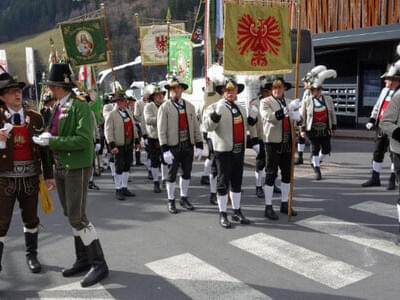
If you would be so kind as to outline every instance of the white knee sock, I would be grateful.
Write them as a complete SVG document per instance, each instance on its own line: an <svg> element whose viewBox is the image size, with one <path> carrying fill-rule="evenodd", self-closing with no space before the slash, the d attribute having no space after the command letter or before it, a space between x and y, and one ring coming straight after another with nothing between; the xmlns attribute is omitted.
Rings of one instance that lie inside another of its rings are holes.
<svg viewBox="0 0 400 300"><path fill-rule="evenodd" d="M83 242L85 246L89 246L92 242L98 238L97 235L97 233L92 223L89 223L87 227L83 229L78 231L79 235Z"/></svg>
<svg viewBox="0 0 400 300"><path fill-rule="evenodd" d="M382 163L381 163L374 161L373 162L373 170L379 173L381 172L382 167Z"/></svg>
<svg viewBox="0 0 400 300"><path fill-rule="evenodd" d="M261 187L262 185L262 171L255 171L256 187Z"/></svg>
<svg viewBox="0 0 400 300"><path fill-rule="evenodd" d="M93 167L91 174L90 180L88 181L93 182L94 178L93 179L94 175L94 169Z"/></svg>
<svg viewBox="0 0 400 300"><path fill-rule="evenodd" d="M162 180L166 180L168 175L168 165L161 164L161 168Z"/></svg>
<svg viewBox="0 0 400 300"><path fill-rule="evenodd" d="M180 178L180 196L183 197L187 197L188 191L190 180L190 179L187 180L182 178L181 176Z"/></svg>
<svg viewBox="0 0 400 300"><path fill-rule="evenodd" d="M147 159L147 163L146 167L149 172L151 169L151 160L149 159Z"/></svg>
<svg viewBox="0 0 400 300"><path fill-rule="evenodd" d="M290 183L283 183L282 181L281 186L281 201L284 202L288 202L290 189Z"/></svg>
<svg viewBox="0 0 400 300"><path fill-rule="evenodd" d="M122 175L122 188L126 188L128 187L129 173L130 172L123 172Z"/></svg>
<svg viewBox="0 0 400 300"><path fill-rule="evenodd" d="M319 153L319 158L320 162L322 162L326 155L321 153L323 152L321 150Z"/></svg>
<svg viewBox="0 0 400 300"><path fill-rule="evenodd" d="M153 178L153 182L158 182L159 180L159 168L153 168L152 166L151 171Z"/></svg>
<svg viewBox="0 0 400 300"><path fill-rule="evenodd" d="M391 173L395 173L395 168L393 163L391 163Z"/></svg>
<svg viewBox="0 0 400 300"><path fill-rule="evenodd" d="M121 189L123 186L123 174L115 174L114 178L115 186L116 189Z"/></svg>
<svg viewBox="0 0 400 300"><path fill-rule="evenodd" d="M304 152L305 148L305 144L302 144L298 143L297 148L298 152Z"/></svg>
<svg viewBox="0 0 400 300"><path fill-rule="evenodd" d="M319 156L312 156L312 163L314 167L320 167L320 160Z"/></svg>
<svg viewBox="0 0 400 300"><path fill-rule="evenodd" d="M110 162L109 164L111 172L111 175L114 177L116 175L115 170L115 162Z"/></svg>
<svg viewBox="0 0 400 300"><path fill-rule="evenodd" d="M26 232L31 233L35 233L39 231L39 226L38 226L35 228L31 229L27 228L25 226L23 227L24 233Z"/></svg>
<svg viewBox="0 0 400 300"><path fill-rule="evenodd" d="M241 197L241 192L237 193L233 192L230 192L230 196L232 203L232 208L235 209L240 209Z"/></svg>
<svg viewBox="0 0 400 300"><path fill-rule="evenodd" d="M217 176L213 176L213 174L211 174L209 175L210 187L210 193L216 193L217 181Z"/></svg>
<svg viewBox="0 0 400 300"><path fill-rule="evenodd" d="M228 196L227 194L222 196L218 194L217 195L217 199L219 210L219 212L226 212L227 210L227 204Z"/></svg>
<svg viewBox="0 0 400 300"><path fill-rule="evenodd" d="M274 186L264 185L265 204L268 205L272 205L272 201Z"/></svg>
<svg viewBox="0 0 400 300"><path fill-rule="evenodd" d="M168 182L167 180L166 185L167 192L168 198L168 200L173 200L174 198L176 182Z"/></svg>
<svg viewBox="0 0 400 300"><path fill-rule="evenodd" d="M72 231L74 237L79 236L79 230L78 232L75 228L71 227Z"/></svg>
<svg viewBox="0 0 400 300"><path fill-rule="evenodd" d="M203 176L209 176L211 171L212 162L213 161L207 158L204 163L204 167Z"/></svg>

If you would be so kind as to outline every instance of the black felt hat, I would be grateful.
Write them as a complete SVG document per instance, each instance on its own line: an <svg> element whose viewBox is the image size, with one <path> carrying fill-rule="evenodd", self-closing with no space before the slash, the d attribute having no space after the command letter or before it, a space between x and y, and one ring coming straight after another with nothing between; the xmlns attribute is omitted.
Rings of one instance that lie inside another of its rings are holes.
<svg viewBox="0 0 400 300"><path fill-rule="evenodd" d="M25 83L23 82L19 82L13 77L8 73L5 72L5 73L0 74L0 92L5 89L10 88L19 87L17 88L23 89L25 85Z"/></svg>
<svg viewBox="0 0 400 300"><path fill-rule="evenodd" d="M48 74L47 80L45 80L42 84L50 86L58 86L70 88L75 87L75 85L73 81L73 75L69 64L59 63L54 63L56 64L52 64L51 68Z"/></svg>

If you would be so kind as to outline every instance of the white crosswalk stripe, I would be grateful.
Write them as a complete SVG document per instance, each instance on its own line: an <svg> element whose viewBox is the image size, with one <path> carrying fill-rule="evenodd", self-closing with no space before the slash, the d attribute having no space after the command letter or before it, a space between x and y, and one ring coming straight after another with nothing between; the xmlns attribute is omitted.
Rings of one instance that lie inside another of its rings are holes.
<svg viewBox="0 0 400 300"><path fill-rule="evenodd" d="M322 215L320 215L306 219L297 222L295 223L313 230L329 234L336 237L356 243L361 245L388 253L393 255L400 256L400 248L394 243L396 240L396 235L391 233L382 231L355 223L345 221Z"/></svg>
<svg viewBox="0 0 400 300"><path fill-rule="evenodd" d="M178 288L188 296L193 299L271 299L270 297L250 287L244 283L196 257L189 253L183 254L156 261L146 264L147 267L157 274L165 279Z"/></svg>
<svg viewBox="0 0 400 300"><path fill-rule="evenodd" d="M374 201L366 201L350 206L350 208L364 212L370 213L385 217L398 219L397 218L397 210L395 205L388 204L380 202Z"/></svg>
<svg viewBox="0 0 400 300"><path fill-rule="evenodd" d="M336 260L318 253L263 233L259 233L230 242L232 245L277 265L334 289L338 289L369 277L372 273L361 269L341 261Z"/></svg>

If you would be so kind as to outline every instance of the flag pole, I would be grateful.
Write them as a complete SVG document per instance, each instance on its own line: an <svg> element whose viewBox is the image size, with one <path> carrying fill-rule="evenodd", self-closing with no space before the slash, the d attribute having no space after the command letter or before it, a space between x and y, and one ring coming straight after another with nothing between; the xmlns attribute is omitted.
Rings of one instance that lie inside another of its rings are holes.
<svg viewBox="0 0 400 300"><path fill-rule="evenodd" d="M295 98L299 98L299 80L300 58L300 54L301 32L301 0L297 0L297 33L296 56L296 62L295 85ZM292 136L292 148L291 159L290 182L290 188L288 204L288 221L290 221L292 216L293 190L294 186L294 164L295 158L296 136L296 131L294 123L291 128Z"/></svg>
<svg viewBox="0 0 400 300"><path fill-rule="evenodd" d="M145 68L143 64L141 49L142 46L140 34L140 20L139 13L135 13L135 17L137 34L137 39L139 48L139 52L141 57L141 69L143 82L145 82L147 81L146 76Z"/></svg>
<svg viewBox="0 0 400 300"><path fill-rule="evenodd" d="M104 26L106 38L107 48L108 60L111 70L112 80L114 88L115 92L116 90L116 82L115 84L116 79L114 69L112 57L112 52L111 45L107 23L105 9L104 3L101 3L100 5L103 18L104 22Z"/></svg>
<svg viewBox="0 0 400 300"><path fill-rule="evenodd" d="M169 52L170 36L170 32L171 14L170 9L168 6L167 15L167 76L169 73L170 66L169 59ZM168 88L167 95L167 99L171 98L170 97L170 92Z"/></svg>

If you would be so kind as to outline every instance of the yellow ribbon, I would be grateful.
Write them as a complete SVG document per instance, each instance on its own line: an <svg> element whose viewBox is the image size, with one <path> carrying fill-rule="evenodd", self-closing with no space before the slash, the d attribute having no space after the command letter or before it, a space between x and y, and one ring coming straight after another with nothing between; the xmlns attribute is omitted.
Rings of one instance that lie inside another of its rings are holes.
<svg viewBox="0 0 400 300"><path fill-rule="evenodd" d="M48 214L53 211L54 207L53 208L53 203L48 191L47 187L42 177L42 176L39 177L40 183L40 199L41 207L44 213L47 214Z"/></svg>

